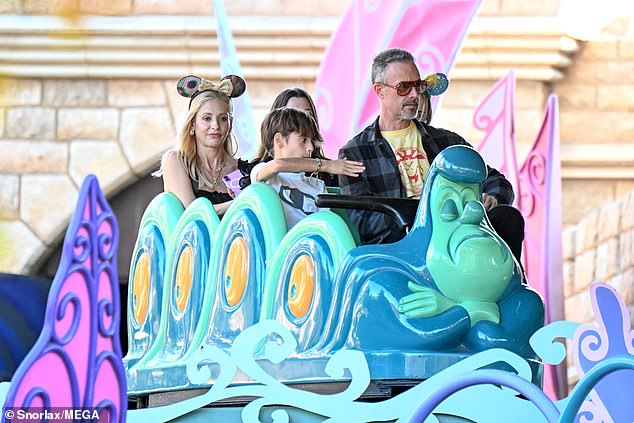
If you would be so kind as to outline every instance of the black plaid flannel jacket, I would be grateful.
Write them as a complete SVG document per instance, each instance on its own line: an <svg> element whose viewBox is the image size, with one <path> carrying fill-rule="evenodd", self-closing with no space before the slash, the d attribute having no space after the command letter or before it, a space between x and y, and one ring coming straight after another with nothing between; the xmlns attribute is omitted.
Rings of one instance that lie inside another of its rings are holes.
<svg viewBox="0 0 634 423"><path fill-rule="evenodd" d="M358 178L339 175L341 194L359 196L382 196L402 198L406 196L393 150L380 133L377 119L352 139L339 151L339 158L363 162L365 170ZM362 243L377 243L394 242L403 236L390 218L382 213L362 210L349 210L351 221L357 226ZM415 121L422 136L422 144L430 164L441 150L452 145L470 145L461 136L448 130L435 128ZM496 198L499 204L512 204L514 195L510 182L495 169L488 167L488 175L483 184L483 192Z"/></svg>

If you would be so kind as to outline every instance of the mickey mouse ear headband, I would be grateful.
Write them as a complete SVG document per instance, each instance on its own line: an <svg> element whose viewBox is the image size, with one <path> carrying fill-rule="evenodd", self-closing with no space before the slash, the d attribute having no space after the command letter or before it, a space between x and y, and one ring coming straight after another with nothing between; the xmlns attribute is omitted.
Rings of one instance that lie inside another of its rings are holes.
<svg viewBox="0 0 634 423"><path fill-rule="evenodd" d="M445 74L441 73L435 73L426 76L423 80L427 85L426 92L433 96L441 95L447 90L449 82Z"/></svg>
<svg viewBox="0 0 634 423"><path fill-rule="evenodd" d="M222 78L218 84L206 79L191 75L180 78L177 84L177 90L180 95L192 99L202 92L207 91L215 91L227 97L234 98L241 96L246 91L246 82L240 76L234 75L228 75Z"/></svg>

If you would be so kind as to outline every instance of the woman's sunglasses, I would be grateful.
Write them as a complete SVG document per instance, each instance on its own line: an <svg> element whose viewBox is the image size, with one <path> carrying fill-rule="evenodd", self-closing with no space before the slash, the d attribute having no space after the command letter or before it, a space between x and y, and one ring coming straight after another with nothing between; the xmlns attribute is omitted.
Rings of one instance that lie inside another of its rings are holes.
<svg viewBox="0 0 634 423"><path fill-rule="evenodd" d="M404 81L399 83L395 86L390 85L385 83L381 83L381 84L389 87L395 89L397 94L400 96L404 96L408 95L413 87L415 88L418 94L422 94L426 91L427 87L427 83L423 80L419 80L415 81Z"/></svg>

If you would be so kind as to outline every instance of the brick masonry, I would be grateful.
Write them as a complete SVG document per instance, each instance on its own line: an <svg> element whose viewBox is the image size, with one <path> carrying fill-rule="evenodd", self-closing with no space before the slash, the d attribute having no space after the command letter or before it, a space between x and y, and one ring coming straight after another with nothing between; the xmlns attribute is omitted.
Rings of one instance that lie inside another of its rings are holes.
<svg viewBox="0 0 634 423"><path fill-rule="evenodd" d="M560 99L560 122L562 142L602 144L602 142L631 143L634 139L634 123L631 118L631 113L634 109L634 77L632 71L634 67L634 39L612 35L606 38L584 43L574 58L574 65L569 68L563 82L553 87ZM593 210L597 205L606 204L623 196L634 187L631 179L624 181L595 181L576 179L563 182L564 194L564 208L567 212L566 223L574 223ZM592 197L596 201L585 201Z"/></svg>

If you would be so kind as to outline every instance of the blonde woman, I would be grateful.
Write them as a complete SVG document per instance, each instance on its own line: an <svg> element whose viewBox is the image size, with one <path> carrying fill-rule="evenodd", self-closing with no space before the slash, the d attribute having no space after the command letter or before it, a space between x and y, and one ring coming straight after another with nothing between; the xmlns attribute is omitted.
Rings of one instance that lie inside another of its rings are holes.
<svg viewBox="0 0 634 423"><path fill-rule="evenodd" d="M234 157L238 146L232 134L233 120L231 99L239 96L247 89L243 79L234 75L223 78L218 84L193 76L184 77L178 82L177 89L181 95L191 98L188 113L178 132L178 144L176 148L166 152L162 158L161 167L155 175L163 177L164 191L175 194L186 208L196 197L205 197L212 203L217 214L222 217L234 198L234 193L228 188L224 178L228 175L237 176L245 176L247 181L251 166L245 161Z"/></svg>

